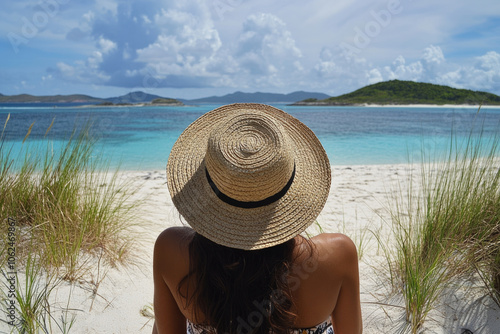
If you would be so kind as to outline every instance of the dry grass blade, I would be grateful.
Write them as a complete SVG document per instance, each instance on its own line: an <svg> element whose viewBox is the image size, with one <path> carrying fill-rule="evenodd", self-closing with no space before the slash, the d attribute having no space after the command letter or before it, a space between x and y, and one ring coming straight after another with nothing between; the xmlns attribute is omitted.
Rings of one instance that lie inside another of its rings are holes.
<svg viewBox="0 0 500 334"><path fill-rule="evenodd" d="M10 112L7 117L3 128L2 135L3 137L3 134L6 128L8 122L10 118Z"/></svg>
<svg viewBox="0 0 500 334"><path fill-rule="evenodd" d="M33 122L30 126L27 132L27 133L24 138L22 142L24 144L27 139L30 135L32 130L33 125L34 127L35 122Z"/></svg>
<svg viewBox="0 0 500 334"><path fill-rule="evenodd" d="M52 120L51 124L50 124L45 133L44 137L46 137L49 132L54 124L55 120L55 116Z"/></svg>

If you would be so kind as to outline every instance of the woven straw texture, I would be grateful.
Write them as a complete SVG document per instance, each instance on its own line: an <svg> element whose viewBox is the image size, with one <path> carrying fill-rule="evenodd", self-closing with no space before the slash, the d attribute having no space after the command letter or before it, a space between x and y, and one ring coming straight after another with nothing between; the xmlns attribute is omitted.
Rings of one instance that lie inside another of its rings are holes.
<svg viewBox="0 0 500 334"><path fill-rule="evenodd" d="M290 115L276 108L260 104L232 104L215 109L205 114L192 123L179 137L171 151L167 165L167 183L174 204L187 223L198 233L219 244L230 247L249 250L270 247L284 242L298 235L314 222L322 209L328 196L331 180L330 164L326 154L318 139L308 127ZM218 191L239 202L259 202L278 193L287 188L285 195L272 203L253 208L242 208L222 200L215 192ZM208 184L207 172L216 187L216 191Z"/></svg>

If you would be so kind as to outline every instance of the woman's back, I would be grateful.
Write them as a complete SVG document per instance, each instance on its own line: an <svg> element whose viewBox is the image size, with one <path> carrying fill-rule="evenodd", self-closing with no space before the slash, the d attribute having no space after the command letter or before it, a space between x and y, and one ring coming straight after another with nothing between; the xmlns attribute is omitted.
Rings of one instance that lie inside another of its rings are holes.
<svg viewBox="0 0 500 334"><path fill-rule="evenodd" d="M274 107L260 104L233 104L217 108L201 116L185 129L172 148L167 163L167 183L173 204L191 228L168 228L157 240L154 257L155 333L186 333L186 322L207 326L220 334L250 333L254 334L289 333L291 329L314 327L331 317L336 334L361 332L358 267L356 250L350 239L340 234L322 234L307 241L300 236L316 219L322 210L330 193L331 171L329 160L319 140L307 126L287 113Z"/></svg>
<svg viewBox="0 0 500 334"><path fill-rule="evenodd" d="M296 315L292 328L310 328L321 324L331 316L334 324L335 333L361 333L361 314L359 300L359 290L357 256L355 247L350 239L341 234L321 234L307 241L297 236L291 264L288 269L287 280L293 306L290 311ZM155 246L154 266L155 284L155 309L159 333L186 333L186 319L194 324L205 324L207 319L197 308L196 304L187 302L192 298L189 291L195 291L197 283L192 275L182 286L181 281L190 273L190 264L189 245L195 234L193 230L187 227L176 227L165 230L159 237ZM254 307L247 315L236 318L241 333L251 333L251 329L261 323L267 312L266 302L257 298L251 301ZM168 319L158 319L163 314L169 314Z"/></svg>

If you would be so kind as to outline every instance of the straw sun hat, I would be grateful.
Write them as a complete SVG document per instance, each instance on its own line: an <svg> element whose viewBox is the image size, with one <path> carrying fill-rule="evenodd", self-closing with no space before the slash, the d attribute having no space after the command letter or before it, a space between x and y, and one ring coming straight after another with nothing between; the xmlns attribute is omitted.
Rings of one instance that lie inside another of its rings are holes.
<svg viewBox="0 0 500 334"><path fill-rule="evenodd" d="M327 199L331 182L330 165L326 154L318 139L308 127L290 115L276 108L260 104L231 104L208 112L189 125L174 144L167 163L167 182L174 205L187 222L195 231L218 244L234 248L249 250L270 247L284 242L303 232L317 218Z"/></svg>

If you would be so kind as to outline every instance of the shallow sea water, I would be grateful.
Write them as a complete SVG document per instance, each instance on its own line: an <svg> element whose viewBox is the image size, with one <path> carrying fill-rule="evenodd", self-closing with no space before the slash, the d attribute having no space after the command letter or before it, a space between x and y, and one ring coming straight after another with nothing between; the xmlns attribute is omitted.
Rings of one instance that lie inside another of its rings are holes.
<svg viewBox="0 0 500 334"><path fill-rule="evenodd" d="M302 121L314 131L323 145L333 165L395 164L420 161L422 151L432 154L440 154L448 147L452 137L460 141L468 137L471 131L483 130L483 137L488 138L499 134L500 118L500 108L483 108L480 112L474 107L445 108L441 107L314 107L290 106L283 104L272 104ZM10 113L10 118L4 132L3 149L12 149L11 156L49 147L56 153L74 130L91 123L91 132L97 140L96 153L110 159L112 168L119 165L126 170L161 170L165 168L169 152L180 133L196 118L220 105L210 104L175 107L152 106L136 107L103 107L28 105L12 105L2 104L0 108L0 123L2 127ZM22 142L31 124L33 125L29 138L23 145ZM45 133L53 120L50 131Z"/></svg>

